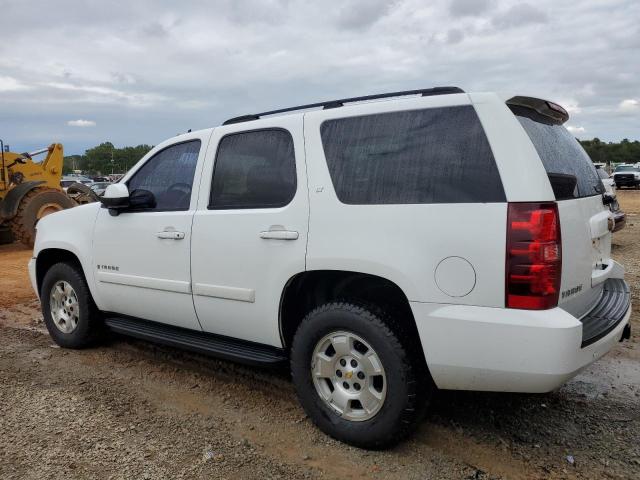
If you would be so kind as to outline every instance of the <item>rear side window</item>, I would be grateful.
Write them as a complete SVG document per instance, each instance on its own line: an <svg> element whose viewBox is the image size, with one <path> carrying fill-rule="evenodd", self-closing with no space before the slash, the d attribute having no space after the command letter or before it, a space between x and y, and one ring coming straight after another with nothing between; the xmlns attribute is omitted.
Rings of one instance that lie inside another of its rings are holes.
<svg viewBox="0 0 640 480"><path fill-rule="evenodd" d="M491 149L473 106L450 107L386 113L325 121L321 127L321 135L326 159L336 193L340 201L347 204L403 204L505 202L505 195Z"/></svg>
<svg viewBox="0 0 640 480"><path fill-rule="evenodd" d="M293 140L289 132L279 129L269 129L232 134L222 138L219 144L215 164L209 209L272 208L286 206L293 198L296 191L296 172Z"/></svg>
<svg viewBox="0 0 640 480"><path fill-rule="evenodd" d="M517 117L531 140L541 160L548 175L557 200L587 197L604 193L604 187L593 163L582 147L566 128L561 125L547 123L532 118L524 112L521 114L516 112Z"/></svg>

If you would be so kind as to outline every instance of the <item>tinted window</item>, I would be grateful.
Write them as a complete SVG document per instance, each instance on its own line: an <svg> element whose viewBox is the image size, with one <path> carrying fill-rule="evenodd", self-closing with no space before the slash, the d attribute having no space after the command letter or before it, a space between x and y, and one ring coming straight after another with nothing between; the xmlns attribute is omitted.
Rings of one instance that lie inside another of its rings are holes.
<svg viewBox="0 0 640 480"><path fill-rule="evenodd" d="M156 210L188 210L190 205L191 193L196 165L200 147L200 140L195 140L170 146L157 153L144 164L133 176L128 182L129 191L132 192L137 189L142 189L150 191L154 194L156 202Z"/></svg>
<svg viewBox="0 0 640 480"><path fill-rule="evenodd" d="M519 114L517 117L534 145L548 175L557 200L585 197L603 193L604 187L589 156L568 130L561 125L550 124Z"/></svg>
<svg viewBox="0 0 640 480"><path fill-rule="evenodd" d="M220 209L259 208L273 208L287 205L295 195L296 187L296 173L293 141L290 134L283 130L261 130L234 134L223 137L219 144L215 164L212 189L209 208Z"/></svg>
<svg viewBox="0 0 640 480"><path fill-rule="evenodd" d="M349 204L408 204L431 203L505 202L505 195L490 147L473 107L462 106L387 113L325 121L320 128L326 159L336 193L341 202Z"/></svg>

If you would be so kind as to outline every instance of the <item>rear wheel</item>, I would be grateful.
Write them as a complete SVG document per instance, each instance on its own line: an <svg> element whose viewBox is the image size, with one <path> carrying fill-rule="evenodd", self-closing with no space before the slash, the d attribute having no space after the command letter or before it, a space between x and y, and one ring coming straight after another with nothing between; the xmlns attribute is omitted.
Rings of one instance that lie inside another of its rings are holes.
<svg viewBox="0 0 640 480"><path fill-rule="evenodd" d="M410 338L401 334L402 330L392 318L374 309L349 303L328 303L309 313L300 325L294 338L291 354L292 377L300 401L307 414L321 430L337 439L358 447L375 449L388 447L402 440L415 428L424 409L430 388L428 374L414 354Z"/></svg>
<svg viewBox="0 0 640 480"><path fill-rule="evenodd" d="M35 228L38 221L45 216L58 211L75 206L76 203L59 190L43 187L32 189L23 197L18 208L16 215L10 222L10 226L15 240L19 241L33 248L35 237Z"/></svg>
<svg viewBox="0 0 640 480"><path fill-rule="evenodd" d="M92 298L83 274L77 266L67 263L57 263L48 270L44 277L40 293L42 311L45 324L52 338L58 345L68 348L82 348L91 344L99 335L102 325L100 314Z"/></svg>

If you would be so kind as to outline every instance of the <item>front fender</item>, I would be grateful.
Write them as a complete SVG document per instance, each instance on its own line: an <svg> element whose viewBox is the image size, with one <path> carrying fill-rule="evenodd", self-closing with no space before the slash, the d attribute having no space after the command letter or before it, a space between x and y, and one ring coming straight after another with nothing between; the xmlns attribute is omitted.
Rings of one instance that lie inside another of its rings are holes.
<svg viewBox="0 0 640 480"><path fill-rule="evenodd" d="M0 222L4 222L13 218L16 214L20 203L22 199L28 192L45 183L44 181L30 181L19 184L11 189L0 203Z"/></svg>
<svg viewBox="0 0 640 480"><path fill-rule="evenodd" d="M37 226L37 232L33 256L37 258L42 251L52 249L58 249L70 252L79 260L89 288L96 304L101 305L98 289L96 287L95 274L93 266L93 237L96 219L100 206L97 202L84 205L61 211L43 218L39 222Z"/></svg>

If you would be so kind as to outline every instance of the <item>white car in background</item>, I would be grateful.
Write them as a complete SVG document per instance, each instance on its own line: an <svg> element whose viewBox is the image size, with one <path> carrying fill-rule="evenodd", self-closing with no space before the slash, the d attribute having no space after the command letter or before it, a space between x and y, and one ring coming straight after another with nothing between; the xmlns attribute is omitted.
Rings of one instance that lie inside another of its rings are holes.
<svg viewBox="0 0 640 480"><path fill-rule="evenodd" d="M614 179L607 173L605 169L597 165L596 166L596 170L600 179L605 187L606 191L611 194L615 195L615 191L616 187Z"/></svg>
<svg viewBox="0 0 640 480"><path fill-rule="evenodd" d="M90 183L89 187L96 195L101 196L103 195L106 189L110 184L111 186L111 182L95 182L91 184Z"/></svg>
<svg viewBox="0 0 640 480"><path fill-rule="evenodd" d="M626 224L626 214L621 209L617 199L615 182L611 176L600 166L596 165L596 171L602 182L606 190L605 204L607 203L612 214L615 224L613 231L614 232L621 230Z"/></svg>
<svg viewBox="0 0 640 480"><path fill-rule="evenodd" d="M629 187L640 188L640 169L637 165L625 164L616 166L612 176L615 183L618 188L625 187Z"/></svg>

